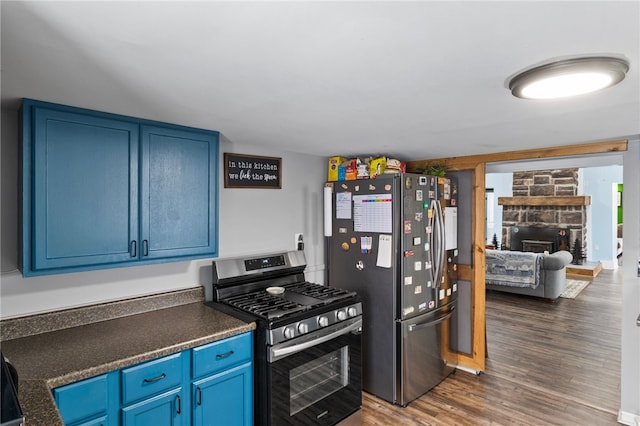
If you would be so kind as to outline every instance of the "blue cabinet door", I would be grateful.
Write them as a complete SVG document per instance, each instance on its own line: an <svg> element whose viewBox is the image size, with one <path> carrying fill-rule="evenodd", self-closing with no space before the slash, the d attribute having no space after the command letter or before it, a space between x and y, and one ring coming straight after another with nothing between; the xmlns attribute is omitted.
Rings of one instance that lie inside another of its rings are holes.
<svg viewBox="0 0 640 426"><path fill-rule="evenodd" d="M141 173L141 225L142 257L151 259L164 257L197 256L217 256L217 184L218 134L214 132L194 130L176 127L143 125L141 129L141 148L142 152Z"/></svg>
<svg viewBox="0 0 640 426"><path fill-rule="evenodd" d="M117 371L104 374L53 389L53 395L61 416L66 425L73 426L101 426L117 425L119 405L118 391L119 385Z"/></svg>
<svg viewBox="0 0 640 426"><path fill-rule="evenodd" d="M127 407L122 408L122 422L123 426L178 426L182 424L182 419L184 416L181 395L181 387Z"/></svg>
<svg viewBox="0 0 640 426"><path fill-rule="evenodd" d="M212 376L192 383L192 399L194 407L193 414L193 426L249 426L253 424L253 386L252 363L247 363Z"/></svg>
<svg viewBox="0 0 640 426"><path fill-rule="evenodd" d="M128 262L133 259L138 232L138 178L139 126L134 123L103 117L86 115L62 108L25 102L24 113L28 117L24 121L23 132L27 132L29 139L24 145L23 166L32 171L25 181L23 190L32 195L23 202L23 274L31 275L66 267L91 266L120 262Z"/></svg>
<svg viewBox="0 0 640 426"><path fill-rule="evenodd" d="M105 374L100 376L95 377L54 389L53 394L61 415L66 424L72 424L88 418L96 417L107 413L109 405L109 376Z"/></svg>
<svg viewBox="0 0 640 426"><path fill-rule="evenodd" d="M218 256L218 132L196 129L26 99L22 109L22 186L21 269L24 276L39 275Z"/></svg>

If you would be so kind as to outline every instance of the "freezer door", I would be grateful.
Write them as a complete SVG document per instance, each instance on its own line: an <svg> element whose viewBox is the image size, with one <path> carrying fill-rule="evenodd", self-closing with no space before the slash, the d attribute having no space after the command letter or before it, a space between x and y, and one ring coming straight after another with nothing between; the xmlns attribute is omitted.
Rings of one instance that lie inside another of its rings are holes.
<svg viewBox="0 0 640 426"><path fill-rule="evenodd" d="M334 182L334 190L332 212L332 235L327 241L328 284L333 287L356 291L362 299L363 313L362 347L363 351L363 389L393 403L396 381L396 329L395 325L397 289L396 283L397 271L396 254L398 227L397 222L399 211L397 180L394 176L382 176L376 180L346 181Z"/></svg>
<svg viewBox="0 0 640 426"><path fill-rule="evenodd" d="M398 323L398 335L401 340L398 346L400 348L398 376L400 380L397 384L397 403L404 406L436 386L455 369L457 362L457 356L450 348L450 321L455 309L455 302L432 312Z"/></svg>

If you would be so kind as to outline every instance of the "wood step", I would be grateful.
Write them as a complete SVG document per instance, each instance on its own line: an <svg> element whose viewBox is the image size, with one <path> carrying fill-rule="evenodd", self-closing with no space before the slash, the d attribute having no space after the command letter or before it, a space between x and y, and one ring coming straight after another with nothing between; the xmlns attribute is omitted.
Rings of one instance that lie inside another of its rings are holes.
<svg viewBox="0 0 640 426"><path fill-rule="evenodd" d="M603 268L602 263L599 261L595 262L586 262L580 265L569 264L566 268L566 272L567 276L582 277L588 277L593 278L597 276Z"/></svg>

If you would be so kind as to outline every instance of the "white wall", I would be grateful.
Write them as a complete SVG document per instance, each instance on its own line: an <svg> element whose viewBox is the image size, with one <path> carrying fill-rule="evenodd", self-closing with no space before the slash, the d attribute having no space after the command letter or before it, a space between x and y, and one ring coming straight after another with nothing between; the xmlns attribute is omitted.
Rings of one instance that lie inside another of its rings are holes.
<svg viewBox="0 0 640 426"><path fill-rule="evenodd" d="M600 167L590 167L580 169L580 194L591 195L591 203L587 208L587 243L586 252L588 261L601 261L604 268L613 269L617 267L617 255L616 251L617 239L617 214L616 193L612 185L623 182L623 167L617 165Z"/></svg>
<svg viewBox="0 0 640 426"><path fill-rule="evenodd" d="M623 207L625 241L622 270L623 274L622 300L621 373L621 406L618 419L625 424L640 425L640 328L636 324L636 320L640 314L640 279L638 275L638 259L640 259L640 173L640 141L637 137L629 142L629 146L624 158L624 184L625 200Z"/></svg>
<svg viewBox="0 0 640 426"><path fill-rule="evenodd" d="M322 187L326 177L326 158L266 149L253 145L234 143L223 137L220 145L219 242L219 256L225 257L281 250L295 249L294 233L304 233L307 262L307 280L324 283L324 240L322 234ZM0 318L8 318L143 295L200 285L205 287L207 298L211 298L211 259L181 262L26 278L17 270L18 187L18 160L17 111L3 110L1 152L2 162L0 248L1 260L0 287ZM282 157L282 189L223 189L222 160L224 152Z"/></svg>
<svg viewBox="0 0 640 426"><path fill-rule="evenodd" d="M485 187L494 189L493 220L493 228L487 227L487 233L486 237L487 243L491 243L494 233L496 234L499 244L502 245L502 222L503 206L498 205L498 197L512 197L513 173L509 172L510 173L487 173L485 179Z"/></svg>

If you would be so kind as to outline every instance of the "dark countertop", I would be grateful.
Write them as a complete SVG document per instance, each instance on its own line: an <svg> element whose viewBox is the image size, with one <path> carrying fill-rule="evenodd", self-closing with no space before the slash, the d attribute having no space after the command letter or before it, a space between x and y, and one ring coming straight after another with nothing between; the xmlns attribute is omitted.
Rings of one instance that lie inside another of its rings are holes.
<svg viewBox="0 0 640 426"><path fill-rule="evenodd" d="M205 305L201 302L196 302L39 334L2 341L2 350L7 359L14 365L19 375L19 400L28 426L48 426L63 425L50 389L67 384L208 343L255 329L255 323L246 323Z"/></svg>

